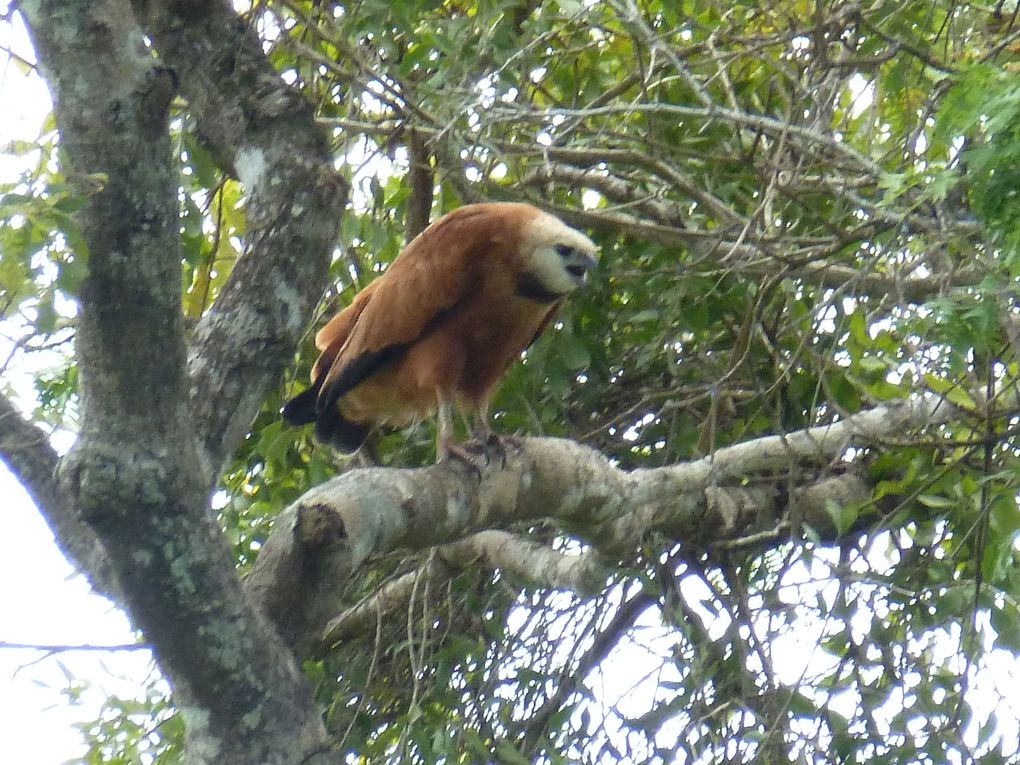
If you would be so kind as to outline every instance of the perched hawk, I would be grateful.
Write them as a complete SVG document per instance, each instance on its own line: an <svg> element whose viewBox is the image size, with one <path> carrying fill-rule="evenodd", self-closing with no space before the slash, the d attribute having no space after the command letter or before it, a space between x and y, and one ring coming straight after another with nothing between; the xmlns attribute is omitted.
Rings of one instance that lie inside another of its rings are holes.
<svg viewBox="0 0 1020 765"><path fill-rule="evenodd" d="M437 458L470 456L453 439L453 408L474 415L473 435L485 442L493 437L488 421L488 406L502 375L548 324L568 294L584 283L587 273L596 265L594 242L555 217L527 204L488 203L464 206L440 218L409 243L387 270L355 296L354 300L319 331L314 342L321 353L312 370L310 387L285 404L282 417L293 426L314 422L317 439L347 453L359 448L374 425L400 427L418 422L438 410Z"/></svg>

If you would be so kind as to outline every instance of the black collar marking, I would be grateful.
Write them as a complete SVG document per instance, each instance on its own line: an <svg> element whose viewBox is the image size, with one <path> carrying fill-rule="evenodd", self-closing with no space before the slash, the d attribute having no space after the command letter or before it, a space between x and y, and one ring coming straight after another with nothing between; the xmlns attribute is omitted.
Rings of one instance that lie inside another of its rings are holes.
<svg viewBox="0 0 1020 765"><path fill-rule="evenodd" d="M556 301L562 298L562 295L551 291L538 281L536 277L529 273L524 273L519 276L516 294L527 299L535 301L544 304L548 304Z"/></svg>

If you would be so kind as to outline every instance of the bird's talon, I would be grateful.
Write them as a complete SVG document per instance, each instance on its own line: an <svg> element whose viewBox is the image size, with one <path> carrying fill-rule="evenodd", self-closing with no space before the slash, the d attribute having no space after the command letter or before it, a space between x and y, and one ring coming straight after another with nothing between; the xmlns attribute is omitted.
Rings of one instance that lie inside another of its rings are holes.
<svg viewBox="0 0 1020 765"><path fill-rule="evenodd" d="M505 451L507 447L511 447L516 450L519 451L523 449L523 440L519 437L511 435L504 435L500 436L494 434L491 438L495 440Z"/></svg>
<svg viewBox="0 0 1020 765"><path fill-rule="evenodd" d="M523 445L521 440L517 437L501 435L490 433L484 440L484 447L487 461L491 463L491 454L498 454L501 467L505 468L508 462L510 449L519 452Z"/></svg>
<svg viewBox="0 0 1020 765"><path fill-rule="evenodd" d="M439 461L445 461L450 462L455 461L459 462L475 472L480 480L482 473L482 469L478 463L478 459L479 455L472 454L470 450L464 446L457 444L448 443L441 446Z"/></svg>

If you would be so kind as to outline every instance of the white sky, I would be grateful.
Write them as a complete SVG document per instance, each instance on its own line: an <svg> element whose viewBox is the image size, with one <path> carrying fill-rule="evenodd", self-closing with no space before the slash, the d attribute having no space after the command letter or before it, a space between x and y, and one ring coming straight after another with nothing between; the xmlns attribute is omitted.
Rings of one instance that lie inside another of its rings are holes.
<svg viewBox="0 0 1020 765"><path fill-rule="evenodd" d="M140 698L150 676L151 664L147 651L111 653L65 653L36 662L44 653L4 648L0 650L0 763L54 765L83 755L85 749L74 723L95 720L106 697L112 693L128 699ZM57 548L48 527L13 477L0 465L0 496L3 506L4 532L0 539L0 642L57 645L120 645L136 642L125 617L104 599L92 594L86 581L71 568ZM88 687L78 705L71 705L62 691L70 685L69 676Z"/></svg>

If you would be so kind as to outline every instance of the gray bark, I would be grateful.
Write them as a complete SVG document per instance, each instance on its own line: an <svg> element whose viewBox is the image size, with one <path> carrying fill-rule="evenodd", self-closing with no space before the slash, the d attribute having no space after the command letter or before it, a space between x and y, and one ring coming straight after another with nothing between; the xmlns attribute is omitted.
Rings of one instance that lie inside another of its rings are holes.
<svg viewBox="0 0 1020 765"><path fill-rule="evenodd" d="M258 39L224 2L153 2L137 0L131 3L162 60L176 72L199 133L223 167L230 169L249 189L247 252L236 265L212 309L199 322L188 354L189 404L200 439L200 455L207 482L217 479L223 463L242 441L268 390L277 383L309 321L313 309L325 289L327 270L347 192L346 182L333 170L333 159L323 130L314 126L311 105L279 78L264 56Z"/></svg>
<svg viewBox="0 0 1020 765"><path fill-rule="evenodd" d="M20 5L53 96L68 178L103 178L102 189L90 197L79 218L89 250L89 273L81 288L76 349L82 396L82 431L56 482L36 481L34 493L65 550L80 550L83 540L99 539L123 605L152 646L186 721L188 754L193 762L279 763L329 761L327 736L307 683L271 624L253 607L236 574L230 552L209 505L210 493L221 462L236 446L270 385L274 384L308 318L327 267L344 189L332 172L326 141L312 121L310 109L273 74L254 39L224 3L146 6L149 36L170 54L162 64L151 54L127 0L75 3L37 0ZM181 311L177 186L179 173L167 129L167 110L180 76L198 80L198 70L214 78L228 65L241 80L218 85L236 89L234 102L188 84L221 151L229 155L252 189L250 234L253 244L197 334L189 364ZM25 479L52 467L53 454L39 453L20 472ZM75 559L95 574L96 561L77 554ZM238 122L232 108L240 104L247 118ZM187 58L188 70L173 72L164 63L178 67ZM222 136L213 129L230 125Z"/></svg>

